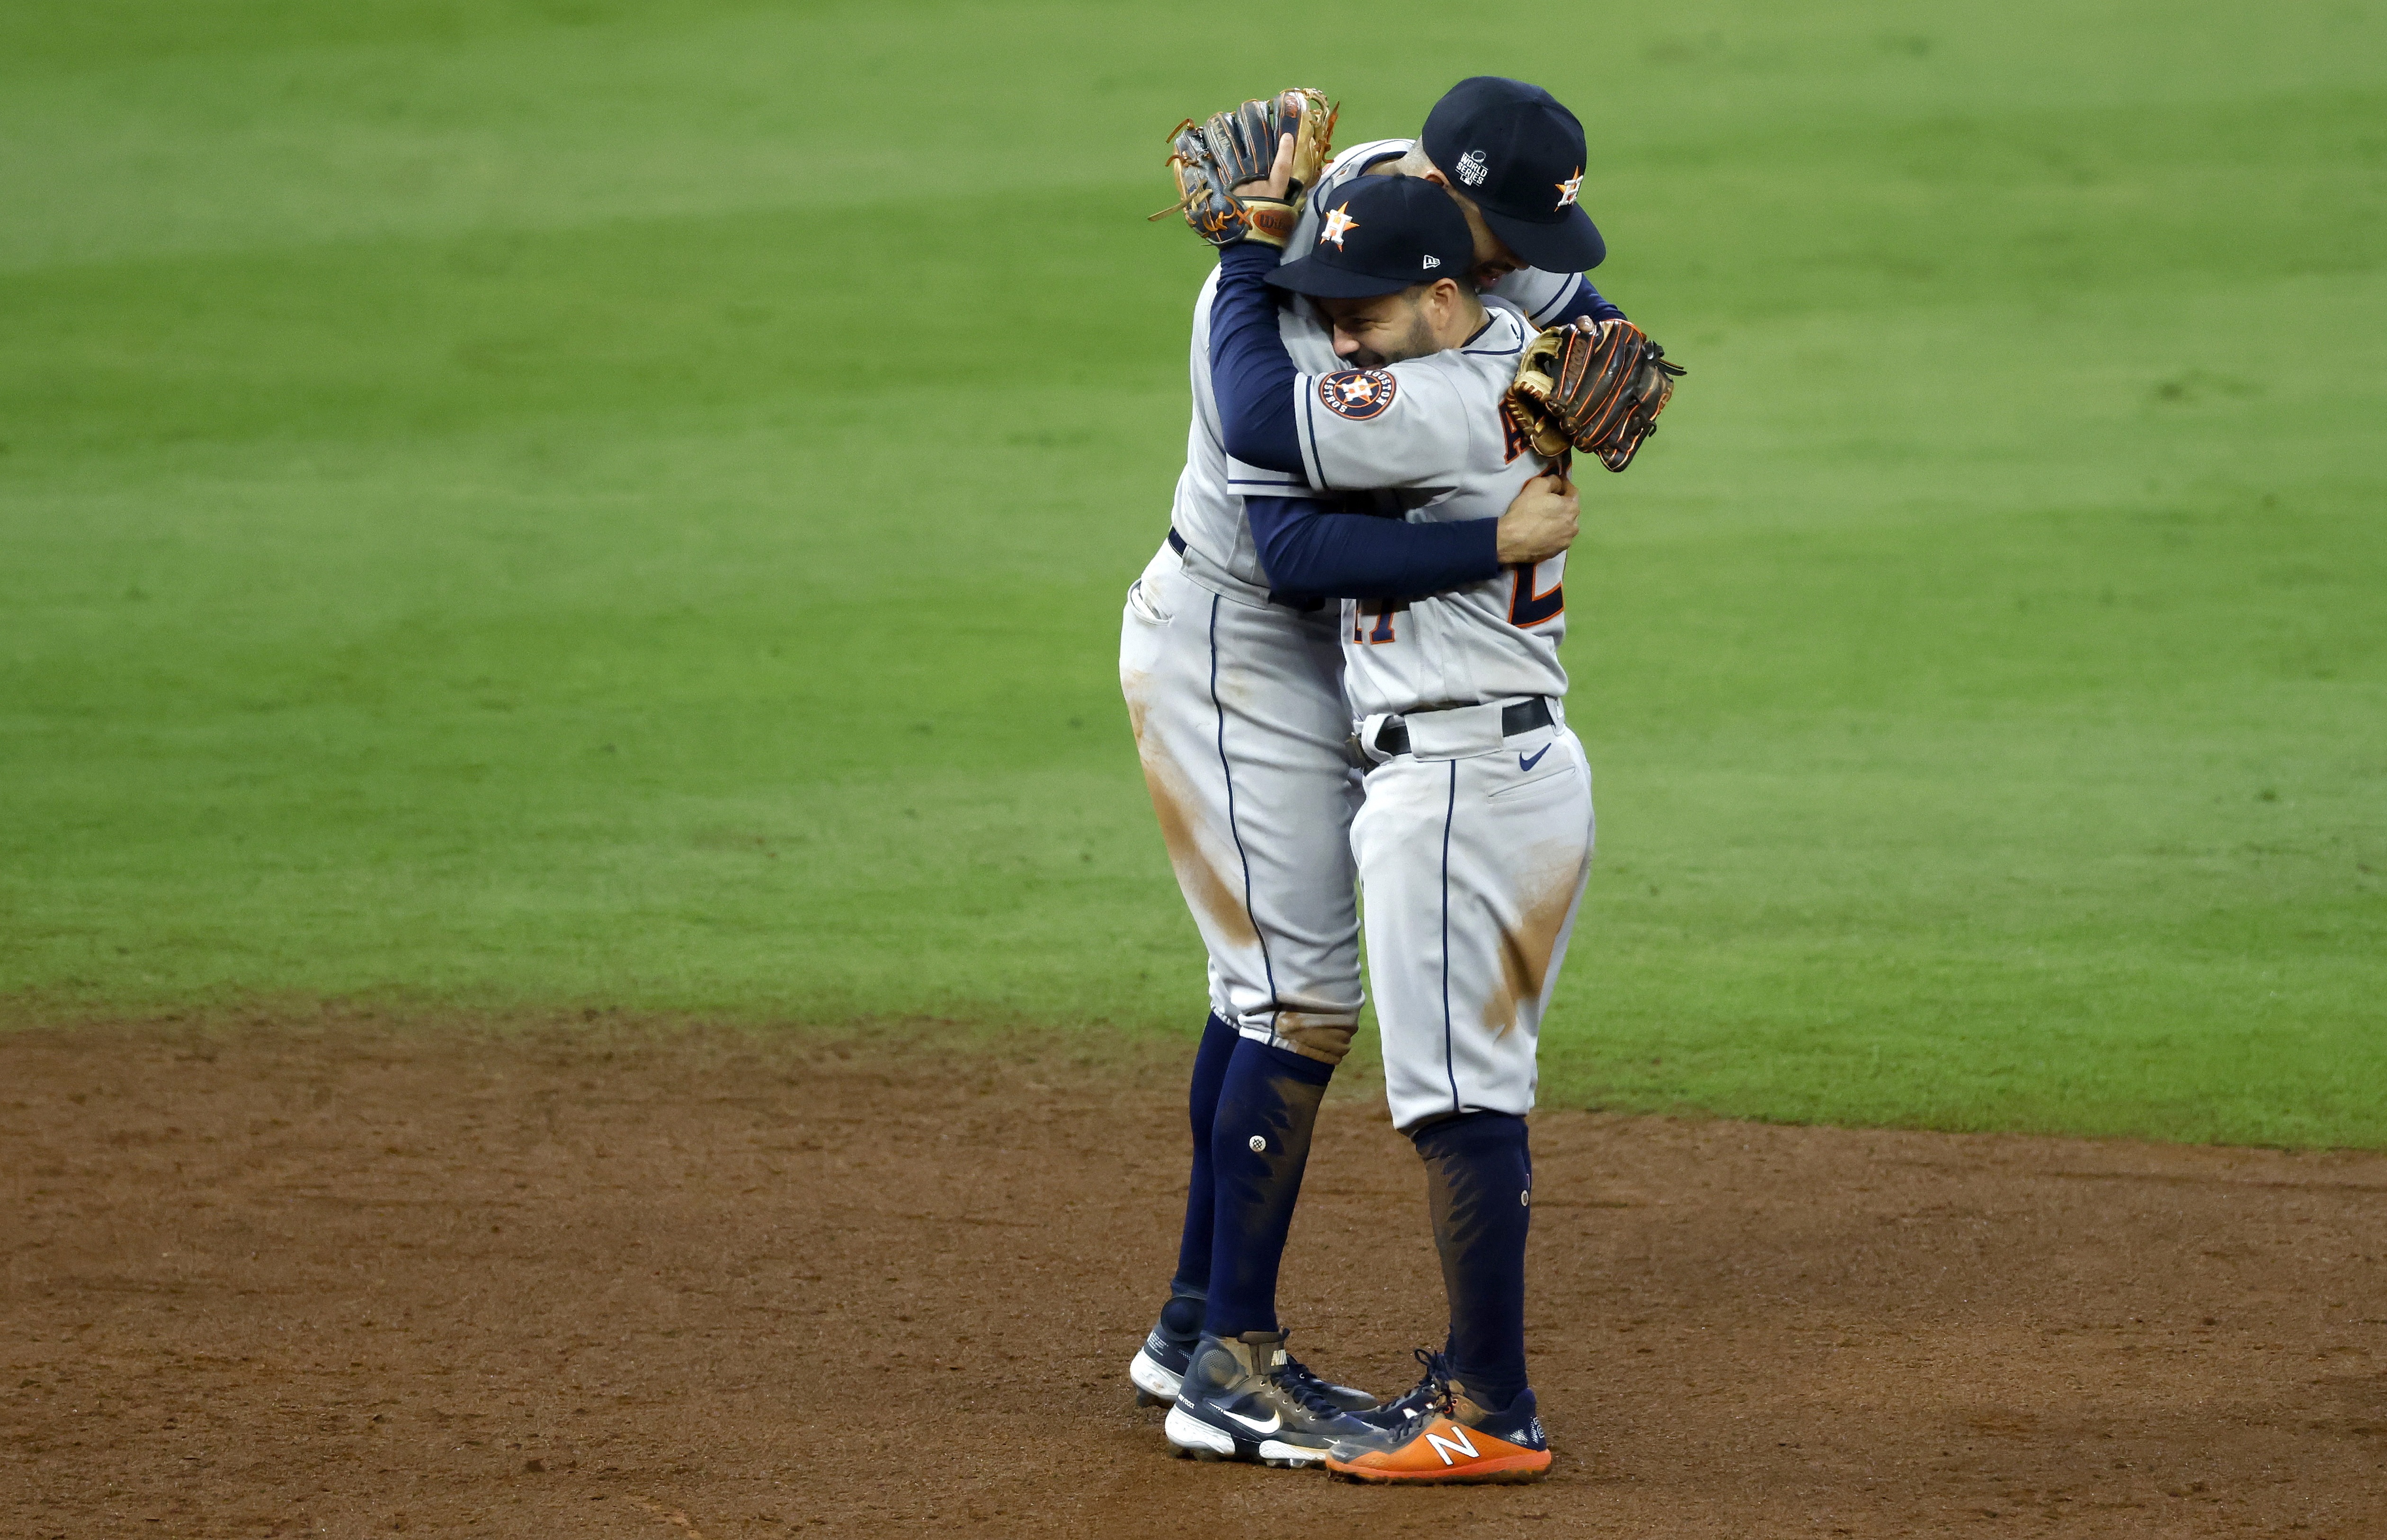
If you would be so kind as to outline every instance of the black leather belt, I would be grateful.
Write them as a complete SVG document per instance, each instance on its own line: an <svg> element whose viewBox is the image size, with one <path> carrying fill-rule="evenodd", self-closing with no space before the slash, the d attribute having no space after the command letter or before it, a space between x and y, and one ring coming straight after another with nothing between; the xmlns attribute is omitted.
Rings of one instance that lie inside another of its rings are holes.
<svg viewBox="0 0 2387 1540"><path fill-rule="evenodd" d="M1547 698L1536 697L1524 701L1510 704L1503 708L1501 717L1503 738L1553 724L1553 719ZM1383 753L1395 756L1409 752L1409 734L1404 718L1388 718L1379 728L1375 737L1375 747Z"/></svg>

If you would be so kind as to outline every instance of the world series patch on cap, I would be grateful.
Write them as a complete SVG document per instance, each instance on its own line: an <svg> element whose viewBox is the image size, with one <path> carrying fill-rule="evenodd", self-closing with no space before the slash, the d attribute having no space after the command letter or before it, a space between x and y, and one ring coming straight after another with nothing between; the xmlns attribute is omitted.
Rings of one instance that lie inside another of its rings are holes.
<svg viewBox="0 0 2387 1540"><path fill-rule="evenodd" d="M1472 264L1473 240L1463 214L1445 189L1428 181L1400 176L1359 176L1332 193L1321 208L1319 238L1309 251L1270 271L1266 282L1282 288L1316 297L1359 298L1394 293L1418 284L1465 273Z"/></svg>
<svg viewBox="0 0 2387 1540"><path fill-rule="evenodd" d="M1420 140L1429 158L1478 208L1491 231L1530 265L1552 272L1580 271L1596 267L1605 259L1604 240L1579 202L1587 158L1585 139L1579 120L1543 88L1497 77L1474 77L1459 82L1433 107Z"/></svg>

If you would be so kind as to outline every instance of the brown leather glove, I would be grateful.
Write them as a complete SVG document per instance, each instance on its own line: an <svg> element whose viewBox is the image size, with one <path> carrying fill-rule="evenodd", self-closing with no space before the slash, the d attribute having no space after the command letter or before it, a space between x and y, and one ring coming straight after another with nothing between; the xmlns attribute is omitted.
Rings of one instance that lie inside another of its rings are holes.
<svg viewBox="0 0 2387 1540"><path fill-rule="evenodd" d="M1332 155L1332 133L1339 112L1319 90L1296 87L1271 98L1247 101L1235 109L1212 115L1204 124L1188 118L1171 132L1168 161L1181 195L1175 205L1150 217L1156 220L1181 210L1193 229L1216 246L1248 239L1283 248L1292 234L1306 189L1314 185ZM1293 180L1283 199L1238 196L1233 189L1244 183L1269 181L1281 137L1295 135Z"/></svg>
<svg viewBox="0 0 2387 1540"><path fill-rule="evenodd" d="M1656 418L1671 398L1674 379L1687 371L1665 359L1663 349L1631 322L1612 319L1587 332L1569 325L1545 331L1527 345L1508 396L1513 413L1532 431L1535 451L1551 459L1572 448L1596 455L1611 473L1625 470L1645 439L1655 433Z"/></svg>

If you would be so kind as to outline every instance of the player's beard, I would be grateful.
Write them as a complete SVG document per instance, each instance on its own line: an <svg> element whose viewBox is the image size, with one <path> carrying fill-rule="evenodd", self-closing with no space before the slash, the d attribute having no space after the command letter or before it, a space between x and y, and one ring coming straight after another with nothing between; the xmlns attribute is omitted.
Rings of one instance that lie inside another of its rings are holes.
<svg viewBox="0 0 2387 1540"><path fill-rule="evenodd" d="M1358 368L1380 368L1407 360L1424 357L1441 350L1419 300L1412 297L1407 300L1408 326L1404 334L1383 353L1361 347L1349 355L1349 363Z"/></svg>

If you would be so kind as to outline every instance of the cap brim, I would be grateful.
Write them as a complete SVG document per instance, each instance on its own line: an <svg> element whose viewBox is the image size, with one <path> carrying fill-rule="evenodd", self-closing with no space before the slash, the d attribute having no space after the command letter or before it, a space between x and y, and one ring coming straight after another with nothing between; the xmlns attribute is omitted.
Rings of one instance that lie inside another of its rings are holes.
<svg viewBox="0 0 2387 1540"><path fill-rule="evenodd" d="M1522 221L1482 207L1481 211L1488 227L1515 253L1534 268L1552 272L1581 272L1599 266L1606 255L1604 241L1587 213L1579 206L1572 206L1557 221L1546 223Z"/></svg>
<svg viewBox="0 0 2387 1540"><path fill-rule="evenodd" d="M1266 283L1281 288L1318 297L1371 297L1399 292L1411 286L1414 281L1408 278L1383 278L1332 266L1310 257L1281 265L1266 275Z"/></svg>

